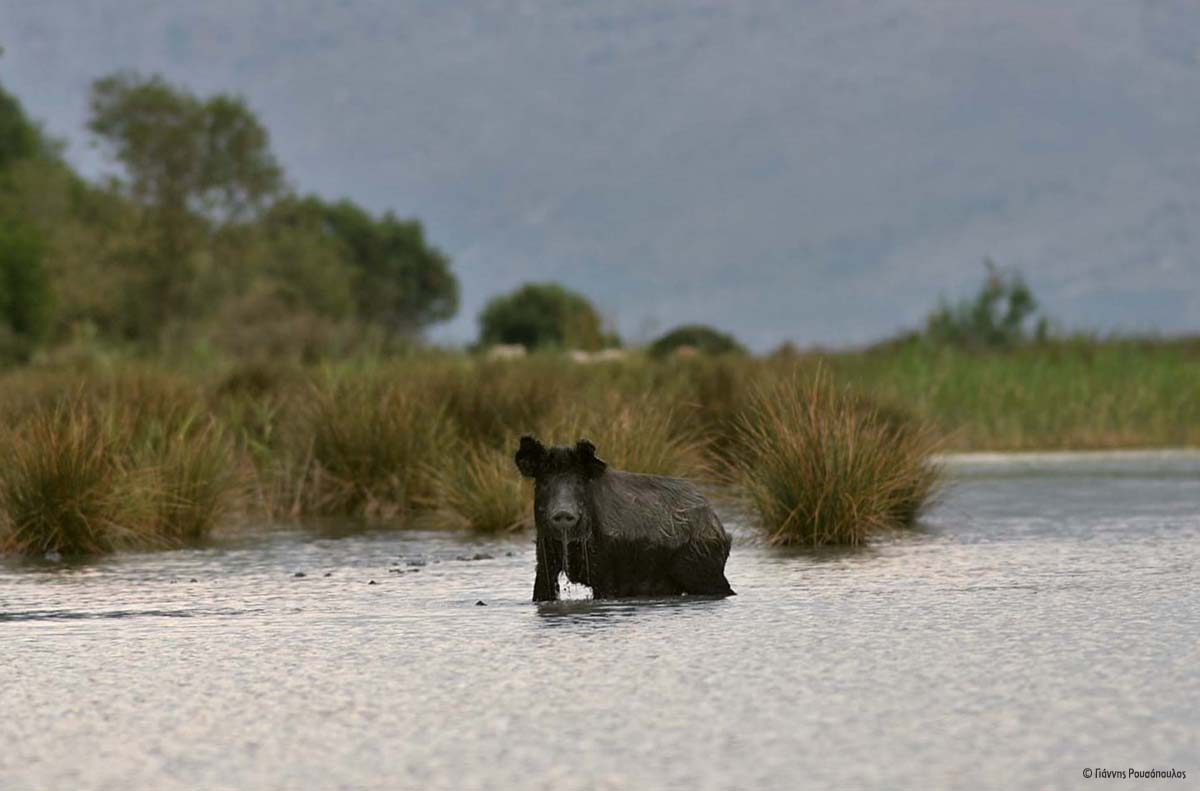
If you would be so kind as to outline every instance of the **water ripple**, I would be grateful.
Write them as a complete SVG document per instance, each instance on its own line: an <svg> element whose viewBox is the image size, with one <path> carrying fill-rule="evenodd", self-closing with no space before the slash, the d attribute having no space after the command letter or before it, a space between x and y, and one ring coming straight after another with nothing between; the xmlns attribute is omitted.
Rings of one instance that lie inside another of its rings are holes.
<svg viewBox="0 0 1200 791"><path fill-rule="evenodd" d="M1187 467L1164 472L1124 459L1121 476L1087 458L1079 469L1056 457L1052 478L1000 466L960 478L920 532L890 537L864 550L813 552L774 549L755 541L743 514L726 513L739 537L727 568L738 597L530 603L534 558L528 538L477 540L454 534L336 527L247 531L211 547L169 553L120 555L84 564L0 563L0 789L353 788L357 789L638 788L1071 788L1085 766L1196 767L1200 688L1194 635L1200 632L1200 482Z"/></svg>

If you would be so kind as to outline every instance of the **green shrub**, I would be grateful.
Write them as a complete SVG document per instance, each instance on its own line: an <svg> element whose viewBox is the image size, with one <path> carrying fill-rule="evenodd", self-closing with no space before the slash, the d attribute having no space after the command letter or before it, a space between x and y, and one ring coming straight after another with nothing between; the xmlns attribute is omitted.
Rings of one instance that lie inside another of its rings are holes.
<svg viewBox="0 0 1200 791"><path fill-rule="evenodd" d="M1003 274L989 258L984 262L987 272L984 284L974 298L954 305L944 302L927 318L925 336L934 343L973 349L1007 349L1035 338L1044 341L1048 332L1048 321L1040 318L1032 332L1027 325L1037 309L1037 301L1019 273Z"/></svg>
<svg viewBox="0 0 1200 791"><path fill-rule="evenodd" d="M684 348L711 355L732 354L745 354L745 349L733 336L705 325L693 324L678 327L666 333L652 343L648 349L651 356L664 357Z"/></svg>
<svg viewBox="0 0 1200 791"><path fill-rule="evenodd" d="M614 334L605 331L601 317L593 305L583 296L553 283L530 283L509 294L493 298L480 313L480 345L519 344L528 349L547 348L569 348L591 350L620 344Z"/></svg>
<svg viewBox="0 0 1200 791"><path fill-rule="evenodd" d="M0 87L0 170L19 160L45 156L50 147L37 126L27 117L20 101Z"/></svg>

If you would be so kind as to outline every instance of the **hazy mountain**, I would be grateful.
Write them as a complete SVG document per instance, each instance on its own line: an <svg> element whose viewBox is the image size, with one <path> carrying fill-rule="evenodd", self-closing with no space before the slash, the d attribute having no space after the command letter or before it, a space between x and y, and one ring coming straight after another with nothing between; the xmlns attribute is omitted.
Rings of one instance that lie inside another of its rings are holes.
<svg viewBox="0 0 1200 791"><path fill-rule="evenodd" d="M159 72L198 91L240 92L263 117L296 187L424 218L433 239L453 255L464 286L464 315L437 335L458 340L473 337L475 314L487 296L528 279L558 279L591 295L630 334L692 320L712 321L761 349L783 340L834 343L864 342L916 321L944 294L957 295L977 286L985 254L1024 270L1051 313L1074 328L1200 330L1200 5L1188 0L947 2L684 2L677 0L430 2L215 0L203 3L154 0L10 0L0 6L0 80L56 133L71 139L70 158L92 174L103 167L81 130L89 80L119 67Z"/></svg>

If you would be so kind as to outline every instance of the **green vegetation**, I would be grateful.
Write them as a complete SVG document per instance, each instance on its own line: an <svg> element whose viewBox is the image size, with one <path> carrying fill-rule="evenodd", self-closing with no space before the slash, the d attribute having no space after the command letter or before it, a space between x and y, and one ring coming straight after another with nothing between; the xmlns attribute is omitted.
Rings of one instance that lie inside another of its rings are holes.
<svg viewBox="0 0 1200 791"><path fill-rule="evenodd" d="M295 438L296 449L311 459L306 476L299 481L302 499L308 512L377 515L405 514L431 499L434 473L453 439L439 403L428 398L416 382L403 373L395 377L374 374L317 383L303 406Z"/></svg>
<svg viewBox="0 0 1200 791"><path fill-rule="evenodd" d="M242 99L222 94L202 98L157 76L119 73L95 81L90 98L88 126L97 143L119 169L117 175L95 185L80 178L58 157L58 150L24 114L18 101L0 89L0 364L38 357L99 357L118 349L122 354L314 361L350 353L377 353L405 347L424 329L455 314L459 288L446 256L426 239L421 223L386 213L376 216L347 200L332 203L292 194L271 149L269 133Z"/></svg>
<svg viewBox="0 0 1200 791"><path fill-rule="evenodd" d="M541 348L567 348L593 350L618 344L615 335L605 331L599 313L585 297L553 283L532 283L523 286L510 294L496 297L486 305L480 316L480 341L482 345L505 344L519 344L530 350Z"/></svg>
<svg viewBox="0 0 1200 791"><path fill-rule="evenodd" d="M20 103L16 98L0 87L0 168L4 168L17 161L39 158L46 154L47 144L40 131L25 115Z"/></svg>
<svg viewBox="0 0 1200 791"><path fill-rule="evenodd" d="M564 399L550 416L539 425L534 433L559 444L587 437L597 446L599 456L615 468L650 474L701 477L710 471L703 437L676 414L670 402L651 395L644 395L638 390L606 391L599 379L586 383L589 389L578 392L577 399Z"/></svg>
<svg viewBox="0 0 1200 791"><path fill-rule="evenodd" d="M990 355L914 343L888 351L784 358L706 357L661 361L638 355L602 367L573 364L548 353L508 362L487 362L456 354L421 354L321 368L257 362L178 373L140 366L26 367L0 377L0 457L13 460L0 471L0 547L12 552L99 552L117 548L173 546L203 536L227 513L259 517L339 514L503 533L529 524L532 496L511 465L519 434L531 431L549 443L593 439L602 458L618 469L689 476L737 488L755 507L770 540L785 543L859 543L884 530L910 523L934 488L930 451L1055 447L1096 448L1200 444L1200 344L1193 342L1046 342Z"/></svg>
<svg viewBox="0 0 1200 791"><path fill-rule="evenodd" d="M691 349L702 353L714 355L727 354L744 354L745 350L734 337L705 325L693 324L679 327L666 333L652 343L647 350L652 356L663 357L683 349Z"/></svg>
<svg viewBox="0 0 1200 791"><path fill-rule="evenodd" d="M1037 308L1037 301L1019 273L1004 273L989 259L985 259L986 280L975 298L951 305L945 301L926 319L925 337L934 344L977 350L1010 349L1034 339L1045 341L1048 333L1048 322L1045 317L1039 318L1031 331L1029 325Z"/></svg>
<svg viewBox="0 0 1200 791"><path fill-rule="evenodd" d="M829 357L829 368L835 378L885 404L897 405L934 424L945 437L948 450L1025 450L1200 446L1200 347L1196 340L1154 341L1123 340L1101 341L1083 338L1028 345L1002 353L980 354L953 348L929 348L918 342L890 350Z"/></svg>
<svg viewBox="0 0 1200 791"><path fill-rule="evenodd" d="M18 226L0 227L0 360L26 359L29 351L44 335L48 327L52 305L48 280L42 261L44 253L42 242L32 229Z"/></svg>
<svg viewBox="0 0 1200 791"><path fill-rule="evenodd" d="M452 460L434 472L434 497L431 510L431 522L439 526L460 529L471 529L484 533L505 533L531 528L533 524L533 487L522 477L513 475L513 459L511 450L464 442L455 448Z"/></svg>

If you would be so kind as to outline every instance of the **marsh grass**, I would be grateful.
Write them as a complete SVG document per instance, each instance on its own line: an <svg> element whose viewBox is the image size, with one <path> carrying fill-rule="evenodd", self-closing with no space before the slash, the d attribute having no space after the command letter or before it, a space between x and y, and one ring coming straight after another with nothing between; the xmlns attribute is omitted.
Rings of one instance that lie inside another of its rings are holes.
<svg viewBox="0 0 1200 791"><path fill-rule="evenodd" d="M679 477L708 477L712 471L704 435L698 430L681 425L670 405L651 395L626 396L614 391L597 396L586 402L571 401L562 404L542 421L536 434L549 444L570 444L584 437L595 444L598 454L610 467L631 472ZM515 435L509 443L513 450L516 446Z"/></svg>
<svg viewBox="0 0 1200 791"><path fill-rule="evenodd" d="M360 377L327 378L312 387L308 399L299 410L299 419L289 427L293 457L307 460L293 470L297 474L295 502L302 503L303 512L390 517L404 515L432 499L434 473L454 445L454 435L442 405L427 397L419 383L380 375Z"/></svg>
<svg viewBox="0 0 1200 791"><path fill-rule="evenodd" d="M517 474L511 453L482 445L467 445L459 448L459 453L433 472L433 498L431 504L431 523L440 527L474 530L492 534L513 532L533 527L533 487Z"/></svg>
<svg viewBox="0 0 1200 791"><path fill-rule="evenodd" d="M158 479L158 533L170 543L177 545L202 540L228 514L238 508L247 492L247 487L236 461L234 450L222 427L209 417L196 416L168 430L161 441L143 451L148 458L148 467Z"/></svg>
<svg viewBox="0 0 1200 791"><path fill-rule="evenodd" d="M1200 355L1194 342L1083 341L1075 340L1022 347L1005 353L976 353L911 344L894 349L825 358L834 379L904 407L939 429L951 450L1073 450L1200 445Z"/></svg>
<svg viewBox="0 0 1200 791"><path fill-rule="evenodd" d="M736 416L745 409L748 395L755 385L777 376L779 366L761 362L748 362L745 358L729 356L713 357L700 357L671 360L651 371L653 385L645 390L674 405L671 413L681 430L690 432L704 441L710 462L707 472L723 474L734 460L740 436L736 430Z"/></svg>
<svg viewBox="0 0 1200 791"><path fill-rule="evenodd" d="M123 548L154 548L178 546L206 537L237 498L232 449L216 424L185 419L164 423L150 420L129 407L78 397L73 402L50 405L30 416L21 429L11 431L2 439L7 463L0 468L0 551L36 555L53 552L65 555L101 554Z"/></svg>
<svg viewBox="0 0 1200 791"><path fill-rule="evenodd" d="M444 365L426 365L420 379L427 398L443 406L446 416L465 442L503 449L516 431L539 424L547 414L579 391L579 380L558 361L535 358L519 364L481 361L466 364Z"/></svg>
<svg viewBox="0 0 1200 791"><path fill-rule="evenodd" d="M834 384L823 370L812 375L788 377L752 392L747 409L739 418L740 477L743 490L759 515L769 543L813 546L862 544L881 532L910 526L935 493L940 474L931 458L938 445L934 433L920 424L884 414Z"/></svg>
<svg viewBox="0 0 1200 791"><path fill-rule="evenodd" d="M548 443L569 443L586 436L615 469L705 479L745 486L776 543L859 543L883 527L910 524L937 486L926 457L934 442L931 424L950 450L1200 446L1200 342L1073 341L1031 345L1000 353L975 353L908 342L859 353L825 354L791 352L764 359L722 357L653 361L637 355L602 365L576 365L549 354L503 363L434 352L387 360L352 360L324 369L258 363L229 369L180 371L149 363L126 362L85 368L23 368L0 375L0 551L84 553L127 547L173 546L202 537L231 514L393 516L398 526L428 515L438 524L498 533L527 522L532 496L511 463L518 436L532 432Z"/></svg>
<svg viewBox="0 0 1200 791"><path fill-rule="evenodd" d="M547 388L546 378L533 380L556 395L555 401L545 402L507 426L496 426L501 437L498 441L486 435L472 439L468 423L458 425L460 437L453 453L439 457L433 476L433 496L428 503L434 524L491 533L509 532L533 526L533 487L518 475L512 456L521 433L535 433L551 444L570 444L581 438L591 439L601 450L600 455L615 469L663 475L699 477L707 475L706 445L697 431L681 428L670 408L654 398L623 396L620 392L575 387L560 381L558 389Z"/></svg>
<svg viewBox="0 0 1200 791"><path fill-rule="evenodd" d="M6 552L28 555L55 553L70 555L107 553L121 547L157 543L152 527L152 490L123 466L121 456L116 450L112 428L85 411L59 407L31 417L25 431L4 437L6 463L0 467L0 500L5 514L0 546Z"/></svg>
<svg viewBox="0 0 1200 791"><path fill-rule="evenodd" d="M246 486L238 454L226 428L209 409L201 388L181 376L164 376L153 370L140 368L115 377L80 407L105 415L115 434L114 452L121 458L121 465L151 480L155 507L154 530L158 540L174 547L205 538L227 514L241 506Z"/></svg>

